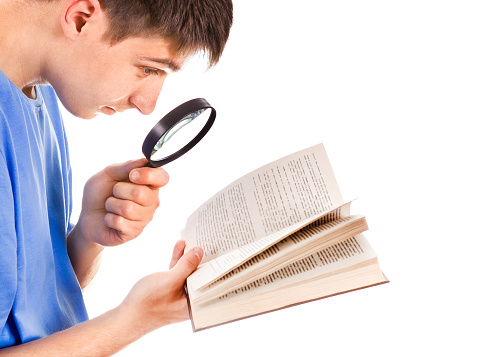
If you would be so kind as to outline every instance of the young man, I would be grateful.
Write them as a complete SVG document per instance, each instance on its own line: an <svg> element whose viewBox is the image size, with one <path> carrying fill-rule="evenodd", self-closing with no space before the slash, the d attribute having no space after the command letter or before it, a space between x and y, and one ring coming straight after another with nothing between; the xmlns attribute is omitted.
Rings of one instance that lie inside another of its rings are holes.
<svg viewBox="0 0 483 357"><path fill-rule="evenodd" d="M159 205L158 190L168 182L168 174L161 168L146 168L144 159L110 166L92 177L85 186L81 213L75 228L70 225L71 201L71 176L67 145L57 99L74 115L88 119L100 113L109 114L134 108L146 115L153 111L167 74L179 69L190 55L199 51L207 52L210 66L219 60L228 36L232 21L232 5L230 0L0 0L0 327L0 356L32 355L39 356L104 356L113 354L145 334L162 326L187 319L187 305L183 290L184 281L196 268L203 254L199 247L184 253L184 241L175 245L170 270L145 277L136 284L120 306L92 320L88 320L81 291L95 275L103 247L121 244L139 236Z"/></svg>

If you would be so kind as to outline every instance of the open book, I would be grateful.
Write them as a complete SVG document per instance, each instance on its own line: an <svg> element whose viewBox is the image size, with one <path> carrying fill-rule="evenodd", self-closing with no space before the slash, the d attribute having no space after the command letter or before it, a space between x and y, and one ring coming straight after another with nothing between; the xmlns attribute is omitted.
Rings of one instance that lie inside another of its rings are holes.
<svg viewBox="0 0 483 357"><path fill-rule="evenodd" d="M376 255L362 233L368 229L364 215L350 215L350 202L344 202L323 145L319 144L266 165L237 180L213 196L189 217L180 237L187 242L187 249L197 245L202 247L205 253L200 266L187 280L187 289L192 324L195 331L297 304L387 282L380 269Z"/></svg>

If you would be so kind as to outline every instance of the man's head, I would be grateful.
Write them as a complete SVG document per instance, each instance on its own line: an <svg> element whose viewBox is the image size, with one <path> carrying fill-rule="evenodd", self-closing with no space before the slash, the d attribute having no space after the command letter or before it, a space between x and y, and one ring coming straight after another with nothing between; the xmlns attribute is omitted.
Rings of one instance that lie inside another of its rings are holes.
<svg viewBox="0 0 483 357"><path fill-rule="evenodd" d="M176 52L186 56L195 52L202 51L208 53L210 66L216 64L221 56L231 28L233 8L231 0L98 0L106 14L109 21L109 26L105 34L104 38L112 44L115 44L130 37L144 37L149 36L162 38L171 42Z"/></svg>
<svg viewBox="0 0 483 357"><path fill-rule="evenodd" d="M216 64L220 58L229 35L232 22L232 0L37 0L41 3L61 4L58 13L62 31L48 58L48 63L42 75L54 88L65 107L74 115L85 118L91 118L99 113L110 114L132 108L138 109L144 115L152 112L167 74L180 68L187 57L199 52L204 53L210 67Z"/></svg>

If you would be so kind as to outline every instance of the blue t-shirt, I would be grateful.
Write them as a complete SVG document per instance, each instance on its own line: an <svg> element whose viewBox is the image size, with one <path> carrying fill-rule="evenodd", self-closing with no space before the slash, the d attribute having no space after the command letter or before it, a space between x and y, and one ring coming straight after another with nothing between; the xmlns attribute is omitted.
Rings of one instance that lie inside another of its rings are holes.
<svg viewBox="0 0 483 357"><path fill-rule="evenodd" d="M66 237L72 228L70 224L71 206L71 170L64 128L55 92L50 86L36 86L37 99L28 99L0 70L0 301L0 348L34 340L67 328L88 319L81 290L67 253Z"/></svg>

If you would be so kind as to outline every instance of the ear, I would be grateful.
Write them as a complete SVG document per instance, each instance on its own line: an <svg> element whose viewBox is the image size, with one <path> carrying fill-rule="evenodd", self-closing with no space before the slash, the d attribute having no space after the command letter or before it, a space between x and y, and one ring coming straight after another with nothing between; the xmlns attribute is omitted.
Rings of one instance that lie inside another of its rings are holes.
<svg viewBox="0 0 483 357"><path fill-rule="evenodd" d="M96 23L99 19L104 20L104 13L102 10L98 0L68 0L62 14L61 23L63 32L66 37L72 40L85 32L87 25Z"/></svg>

